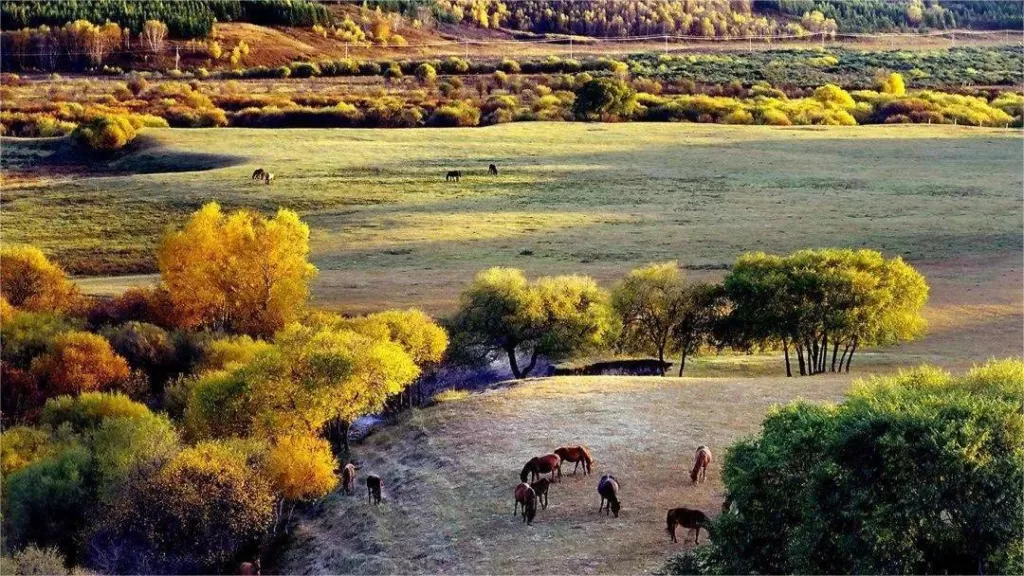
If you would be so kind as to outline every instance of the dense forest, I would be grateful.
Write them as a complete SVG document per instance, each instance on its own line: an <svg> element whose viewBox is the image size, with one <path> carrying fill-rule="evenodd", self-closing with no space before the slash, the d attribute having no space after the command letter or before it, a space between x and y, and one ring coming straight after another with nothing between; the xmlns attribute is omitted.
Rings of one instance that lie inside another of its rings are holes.
<svg viewBox="0 0 1024 576"><path fill-rule="evenodd" d="M771 12L775 11L798 17L810 11L819 11L826 17L837 21L842 32L872 32L924 28L1020 29L1024 24L1024 4L1017 2L1006 2L979 0L908 0L894 2L885 0L754 0L754 11Z"/></svg>
<svg viewBox="0 0 1024 576"><path fill-rule="evenodd" d="M145 20L159 20L166 24L172 37L184 38L203 37L209 34L215 21L240 21L266 25L310 26L331 21L328 10L321 4L304 0L196 0L132 2L124 0L94 0L71 2L10 0L0 3L0 15L5 30L14 30L27 27L60 26L68 22L84 20L100 25L108 21L135 32L141 32Z"/></svg>

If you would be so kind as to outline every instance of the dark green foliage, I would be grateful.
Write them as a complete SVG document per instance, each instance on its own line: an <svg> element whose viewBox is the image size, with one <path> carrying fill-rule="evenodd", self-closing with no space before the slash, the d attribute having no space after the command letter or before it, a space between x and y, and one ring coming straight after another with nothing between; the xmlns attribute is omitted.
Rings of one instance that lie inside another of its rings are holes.
<svg viewBox="0 0 1024 576"><path fill-rule="evenodd" d="M605 121L626 119L632 112L636 104L636 94L626 83L620 80L605 78L588 81L577 91L572 113L579 119L586 120L598 120Z"/></svg>
<svg viewBox="0 0 1024 576"><path fill-rule="evenodd" d="M723 474L732 511L719 517L711 528L715 543L698 556L669 567L674 573L1021 573L1024 569L1024 516L1024 493L1019 489L1024 478L1024 388L1024 364L1019 359L988 363L957 379L937 369L923 368L891 377L876 378L854 387L847 401L837 406L819 406L797 403L771 413L763 424L761 436L735 444L726 454Z"/></svg>
<svg viewBox="0 0 1024 576"><path fill-rule="evenodd" d="M182 38L204 37L212 31L214 21L242 21L265 25L311 26L330 22L330 14L323 5L305 0L167 0L148 0L144 2L126 2L122 0L81 0L72 2L59 0L8 0L0 3L0 13L5 31L42 25L59 26L75 20L83 19L99 25L109 20L138 33L146 20L154 19L165 23L171 36Z"/></svg>

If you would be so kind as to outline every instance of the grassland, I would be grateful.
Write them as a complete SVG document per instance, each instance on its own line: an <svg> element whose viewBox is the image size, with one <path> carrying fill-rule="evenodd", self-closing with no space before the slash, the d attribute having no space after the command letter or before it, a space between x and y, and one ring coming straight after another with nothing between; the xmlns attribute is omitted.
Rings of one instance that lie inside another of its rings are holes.
<svg viewBox="0 0 1024 576"><path fill-rule="evenodd" d="M720 466L725 447L738 438L755 431L768 406L798 398L816 402L838 400L850 381L845 376L810 380L758 378L742 380L604 377L536 379L515 387L475 395L414 412L398 424L382 429L354 449L362 474L377 473L385 481L384 504L378 509L366 503L365 487L351 496L336 492L302 518L277 568L286 573L445 573L538 574L643 573L658 568L668 556L694 545L672 542L665 531L665 510L679 506L702 509L714 517L723 501ZM532 528L512 516L512 490L524 461L566 443L584 443L592 449L598 462L593 477L564 475L562 483L552 486L549 509L540 511ZM621 486L623 509L618 519L597 514L597 479L608 472L616 476ZM688 474L695 448L707 443L716 456L705 484L690 486Z"/></svg>
<svg viewBox="0 0 1024 576"><path fill-rule="evenodd" d="M450 312L460 291L477 271L491 265L519 266L531 274L587 273L608 285L633 266L655 260L677 259L696 277L716 279L740 252L756 249L783 252L811 246L866 246L905 256L925 273L933 289L927 315L933 332L922 342L863 358L880 369L928 361L958 367L990 357L1022 351L1021 202L1023 164L1019 132L946 126L881 126L838 128L781 128L685 124L559 124L527 123L474 129L344 130L152 130L150 145L120 160L71 165L60 141L4 140L5 183L0 221L6 242L36 243L73 271L139 275L80 279L89 293L115 294L128 285L153 282L152 251L160 233L206 201L270 211L282 205L299 211L312 228L313 260L321 272L313 287L315 304L355 313L395 306L419 306L436 315ZM696 374L777 374L778 359L742 357L697 361ZM249 174L260 165L278 174L272 187L250 181ZM445 183L443 174L454 167L465 171L461 183ZM485 175L491 161L501 168L498 178Z"/></svg>

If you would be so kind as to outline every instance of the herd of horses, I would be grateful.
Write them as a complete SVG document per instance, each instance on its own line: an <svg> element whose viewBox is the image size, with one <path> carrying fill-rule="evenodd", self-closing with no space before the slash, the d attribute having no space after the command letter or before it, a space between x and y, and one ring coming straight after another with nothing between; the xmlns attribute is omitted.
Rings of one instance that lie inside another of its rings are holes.
<svg viewBox="0 0 1024 576"><path fill-rule="evenodd" d="M251 174L251 180L256 181L261 181L269 186L276 176L274 174L262 168L258 168ZM451 170L446 173L445 180L447 182L454 181L459 182L463 174L461 170ZM489 164L488 169L488 174L494 176L498 176L498 170L495 164Z"/></svg>
<svg viewBox="0 0 1024 576"><path fill-rule="evenodd" d="M548 496L551 485L562 478L561 467L564 462L574 463L573 476L582 465L584 475L590 475L596 461L585 446L565 446L557 449L552 453L532 458L525 464L520 473L520 483L513 488L515 501L513 515L521 515L523 523L531 525L536 516L538 503L545 510L548 505ZM666 529L673 542L677 542L676 527L682 527L695 532L694 543L699 544L700 531L710 520L703 511L680 507L668 510L666 521ZM621 509L620 486L614 475L606 474L599 479L597 490L600 497L599 513L612 514L617 518ZM696 451L690 477L692 484L706 481L708 465L712 462L712 453L708 447L701 445ZM541 476L550 473L550 479Z"/></svg>

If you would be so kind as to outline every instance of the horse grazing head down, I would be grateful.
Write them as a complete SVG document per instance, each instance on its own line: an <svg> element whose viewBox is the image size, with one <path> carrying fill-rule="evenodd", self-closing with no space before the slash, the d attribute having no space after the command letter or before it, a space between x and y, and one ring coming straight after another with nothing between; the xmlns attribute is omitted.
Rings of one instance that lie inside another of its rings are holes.
<svg viewBox="0 0 1024 576"><path fill-rule="evenodd" d="M702 445L696 450L694 464L690 474L691 480L695 485L698 481L698 477L702 475L702 479L706 479L706 471L707 467L712 461L712 454L710 450L707 446Z"/></svg>
<svg viewBox="0 0 1024 576"><path fill-rule="evenodd" d="M604 501L607 500L608 504L607 510L613 513L616 518L618 517L621 503L618 497L619 486L613 475L605 475L600 480L598 486L598 491L602 499L602 509L604 506Z"/></svg>
<svg viewBox="0 0 1024 576"><path fill-rule="evenodd" d="M523 521L528 524L531 524L536 515L537 495L532 487L524 482L516 486L514 492L517 505L522 504L523 508L522 515Z"/></svg>
<svg viewBox="0 0 1024 576"><path fill-rule="evenodd" d="M536 467L537 458L536 457L529 460L524 466L522 470L520 475L520 479L523 483L527 482L529 477L530 473L534 471Z"/></svg>

